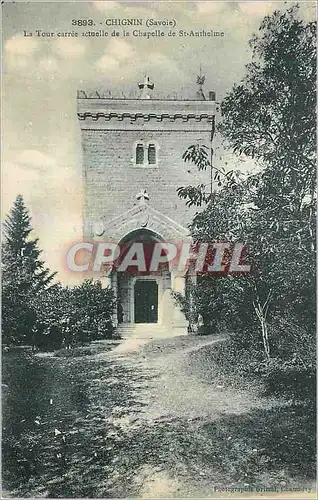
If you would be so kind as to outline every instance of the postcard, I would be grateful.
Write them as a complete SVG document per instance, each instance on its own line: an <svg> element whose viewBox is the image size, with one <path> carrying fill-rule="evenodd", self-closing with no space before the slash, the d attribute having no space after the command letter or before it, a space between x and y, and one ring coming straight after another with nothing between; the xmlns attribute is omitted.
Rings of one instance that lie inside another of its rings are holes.
<svg viewBox="0 0 318 500"><path fill-rule="evenodd" d="M6 1L2 2L2 427L2 496L10 498L316 498L316 285L315 280L316 196L316 3L312 1L106 1Z"/></svg>

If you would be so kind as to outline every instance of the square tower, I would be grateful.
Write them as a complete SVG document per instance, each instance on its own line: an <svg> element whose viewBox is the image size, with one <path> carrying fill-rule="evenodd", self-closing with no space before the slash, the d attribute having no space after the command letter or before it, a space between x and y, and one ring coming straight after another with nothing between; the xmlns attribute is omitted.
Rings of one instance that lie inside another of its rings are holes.
<svg viewBox="0 0 318 500"><path fill-rule="evenodd" d="M193 166L184 162L182 156L189 146L199 143L209 144L214 113L214 95L207 101L202 91L202 82L198 76L199 90L193 99L164 99L152 94L154 86L146 76L144 83L139 84L140 98L120 98L104 97L97 94L89 97L83 92L77 94L77 113L81 129L83 158L84 208L84 237L98 241L110 239L117 242L146 240L148 231L150 241L179 241L188 237L187 225L196 211L188 206L177 195L177 187L208 183L209 172L200 172ZM170 271L164 276L121 276L115 271L108 279L124 313L118 313L115 322L134 323L163 323L166 310L173 316L177 314L167 296L169 290L183 289L181 277ZM143 288L144 296L148 295L155 304L147 304L143 297ZM168 321L170 328L176 324L172 316ZM156 281L156 286L148 281Z"/></svg>

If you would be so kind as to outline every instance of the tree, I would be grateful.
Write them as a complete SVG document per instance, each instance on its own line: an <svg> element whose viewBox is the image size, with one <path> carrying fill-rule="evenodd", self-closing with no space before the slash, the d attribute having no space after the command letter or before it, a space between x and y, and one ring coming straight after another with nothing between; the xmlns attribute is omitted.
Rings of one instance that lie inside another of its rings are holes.
<svg viewBox="0 0 318 500"><path fill-rule="evenodd" d="M257 321L260 326L263 352L266 358L277 355L284 356L282 339L275 341L272 325L275 317L288 317L284 324L303 325L311 335L314 331L315 282L313 268L314 264L316 173L315 153L316 143L315 101L316 75L315 23L307 23L300 19L298 7L292 7L283 12L277 11L263 20L258 34L254 35L250 43L253 60L247 67L246 77L228 93L221 105L221 122L217 127L227 146L243 159L247 157L254 159L258 171L252 175L235 178L234 172L217 169L215 174L219 189L207 195L203 187L189 186L178 190L180 196L186 199L188 204L204 205L204 210L196 215L191 226L191 233L196 241L212 241L220 238L235 241L248 242L253 274L243 279L223 280L222 285L223 292L235 289L244 308L240 311L234 303L228 304L234 316L241 315L250 328L249 335ZM201 170L212 166L207 147L194 145L184 155L185 160L193 161ZM297 333L297 326L289 329ZM272 339L268 338L271 327ZM289 334L288 329L285 333L286 339ZM240 328L238 334L243 335Z"/></svg>
<svg viewBox="0 0 318 500"><path fill-rule="evenodd" d="M253 60L247 67L247 75L240 84L235 86L222 102L221 107L222 120L218 128L227 143L235 152L255 159L260 166L265 168L255 180L257 188L257 206L271 218L285 218L288 222L313 203L316 186L316 24L312 22L307 23L299 18L299 6L293 6L285 12L276 11L270 16L266 16L261 25L258 36L254 35L250 42L252 50ZM309 236L312 237L309 223ZM311 210L308 214L310 220Z"/></svg>
<svg viewBox="0 0 318 500"><path fill-rule="evenodd" d="M254 158L260 168L259 173L251 177L246 184L246 196L252 205L251 220L246 236L251 243L250 253L258 273L258 279L255 284L255 298L253 306L262 327L265 353L269 356L269 345L267 331L268 307L276 308L288 299L289 303L303 302L304 282L313 292L312 280L308 279L308 269L313 277L315 238L316 155L316 22L305 23L299 16L299 6L294 6L284 12L276 11L270 16L265 17L260 27L259 34L254 36L250 42L253 60L247 67L247 76L226 97L221 105L222 120L218 128L226 142L238 155ZM307 319L312 322L313 316Z"/></svg>
<svg viewBox="0 0 318 500"><path fill-rule="evenodd" d="M51 273L40 258L41 251L38 247L38 239L32 239L31 235L32 229L30 217L22 196L18 195L9 214L6 218L4 224L4 238L2 254L3 258L2 278L3 288L3 325L4 341L10 343L23 343L31 341L33 327L36 317L33 302L39 293L50 286L56 273Z"/></svg>

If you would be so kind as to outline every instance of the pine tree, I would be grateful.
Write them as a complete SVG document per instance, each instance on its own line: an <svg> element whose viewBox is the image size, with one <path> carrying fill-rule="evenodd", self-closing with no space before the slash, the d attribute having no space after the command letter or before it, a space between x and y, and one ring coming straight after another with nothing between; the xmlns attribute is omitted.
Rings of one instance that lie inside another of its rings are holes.
<svg viewBox="0 0 318 500"><path fill-rule="evenodd" d="M21 195L18 195L9 214L6 218L4 224L4 239L2 253L3 322L3 334L5 343L29 343L32 337L32 330L35 320L35 314L34 301L38 293L49 287L56 273L52 273L45 267L45 263L40 258L41 251L38 247L38 239L32 239L31 234L32 230L31 218Z"/></svg>

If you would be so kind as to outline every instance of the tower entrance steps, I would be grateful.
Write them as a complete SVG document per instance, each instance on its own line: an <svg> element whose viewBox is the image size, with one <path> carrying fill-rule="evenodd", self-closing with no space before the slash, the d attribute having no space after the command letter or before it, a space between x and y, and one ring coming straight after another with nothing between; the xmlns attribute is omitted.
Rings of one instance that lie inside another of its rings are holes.
<svg viewBox="0 0 318 500"><path fill-rule="evenodd" d="M122 323L117 326L116 333L123 339L128 339L132 338L141 339L148 339L169 338L181 335L186 334L182 329L177 329L156 323Z"/></svg>

